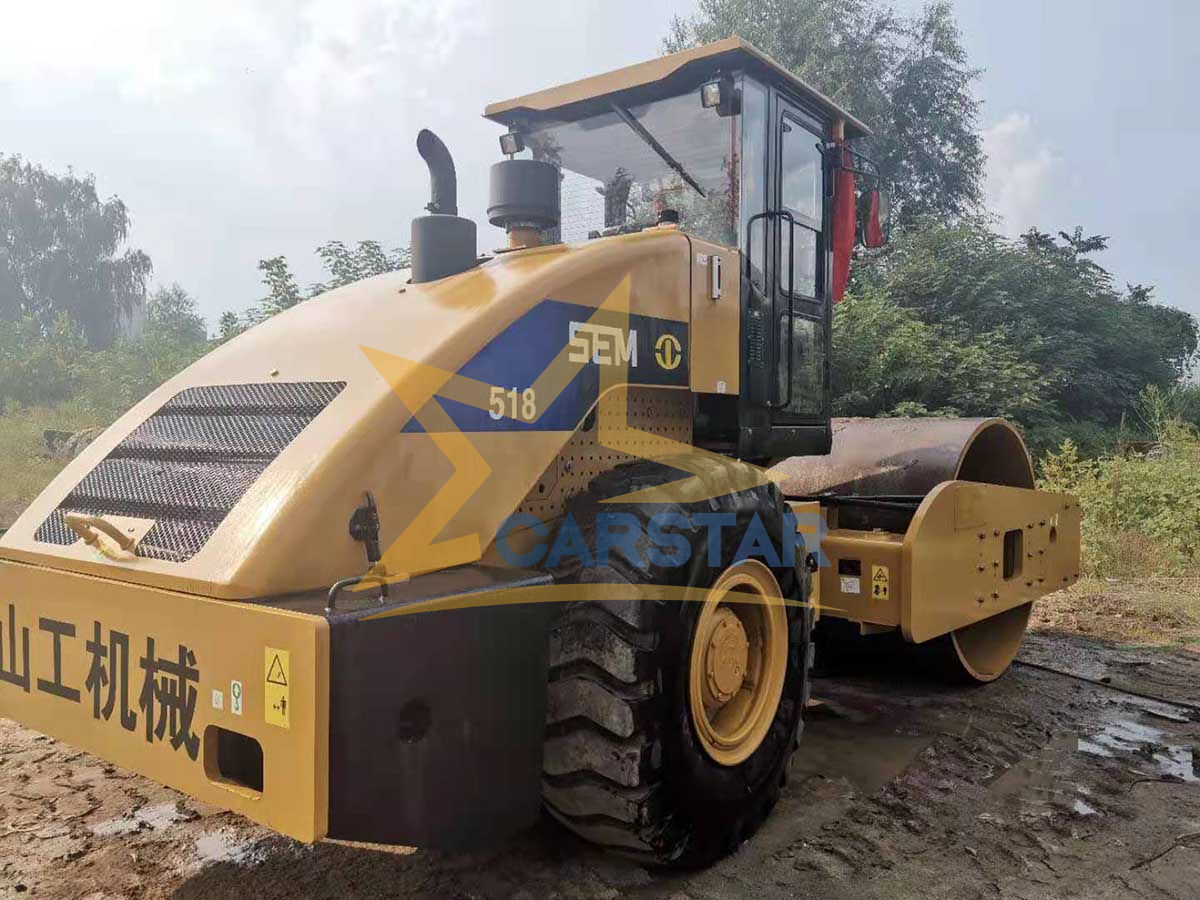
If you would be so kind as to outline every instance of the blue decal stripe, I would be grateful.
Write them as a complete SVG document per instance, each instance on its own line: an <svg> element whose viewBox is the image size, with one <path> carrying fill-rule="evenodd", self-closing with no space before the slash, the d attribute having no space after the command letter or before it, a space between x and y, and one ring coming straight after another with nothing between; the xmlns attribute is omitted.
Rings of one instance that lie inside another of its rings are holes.
<svg viewBox="0 0 1200 900"><path fill-rule="evenodd" d="M601 322L606 315L592 307L548 299L543 300L495 337L457 371L461 375L520 394L531 387L569 342L572 323ZM588 361L546 409L539 406L534 422L510 417L493 418L488 411L446 398L436 398L456 427L463 432L500 431L573 431L598 398L601 366ZM641 385L688 386L688 323L629 313L624 349L628 356L628 383ZM424 430L414 416L406 425L403 432L420 432ZM614 315L607 318L617 323L625 318Z"/></svg>

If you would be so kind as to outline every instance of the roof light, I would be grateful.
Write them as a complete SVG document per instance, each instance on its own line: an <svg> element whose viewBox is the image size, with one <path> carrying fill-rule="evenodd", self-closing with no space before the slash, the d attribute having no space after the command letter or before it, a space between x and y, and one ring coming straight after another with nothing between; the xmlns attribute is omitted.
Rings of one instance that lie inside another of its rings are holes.
<svg viewBox="0 0 1200 900"><path fill-rule="evenodd" d="M719 80L704 84L701 88L701 100L703 108L714 108L720 106L722 98L722 82Z"/></svg>
<svg viewBox="0 0 1200 900"><path fill-rule="evenodd" d="M701 100L703 108L714 108L720 117L726 117L738 114L740 110L740 91L735 85L734 80L729 74L724 74L718 79L701 85Z"/></svg>
<svg viewBox="0 0 1200 900"><path fill-rule="evenodd" d="M518 132L509 132L500 136L499 140L501 151L510 158L525 149L525 143L522 135Z"/></svg>

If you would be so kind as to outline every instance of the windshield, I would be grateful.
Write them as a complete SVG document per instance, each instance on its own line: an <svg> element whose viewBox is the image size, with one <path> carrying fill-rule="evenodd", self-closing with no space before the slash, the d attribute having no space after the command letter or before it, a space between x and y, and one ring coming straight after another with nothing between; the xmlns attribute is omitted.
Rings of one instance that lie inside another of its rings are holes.
<svg viewBox="0 0 1200 900"><path fill-rule="evenodd" d="M569 123L539 123L525 138L533 157L552 162L562 170L561 201L561 241L581 241L607 228L638 224L653 224L662 208L678 210L681 228L708 240L729 246L737 243L739 116L719 117L715 109L702 107L698 89L631 108L614 106L614 110Z"/></svg>

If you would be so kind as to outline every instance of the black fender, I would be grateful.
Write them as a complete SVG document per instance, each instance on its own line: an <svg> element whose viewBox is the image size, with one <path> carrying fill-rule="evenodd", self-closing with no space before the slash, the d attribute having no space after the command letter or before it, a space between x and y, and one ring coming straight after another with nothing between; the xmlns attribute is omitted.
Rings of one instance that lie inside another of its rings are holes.
<svg viewBox="0 0 1200 900"><path fill-rule="evenodd" d="M505 588L529 587L551 583L548 575L527 570L497 568L476 564L424 575L389 587L389 598L380 604L375 591L341 593L336 610L325 612L330 626L329 836L333 838L454 849L483 846L530 826L539 817L541 758L545 725L548 629L553 603L483 606L379 617L385 613L433 600Z"/></svg>

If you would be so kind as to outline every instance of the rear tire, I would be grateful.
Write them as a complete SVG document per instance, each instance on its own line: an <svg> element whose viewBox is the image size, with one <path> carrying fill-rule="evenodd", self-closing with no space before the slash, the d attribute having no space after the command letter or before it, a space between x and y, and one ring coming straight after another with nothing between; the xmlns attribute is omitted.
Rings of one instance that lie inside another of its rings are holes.
<svg viewBox="0 0 1200 900"><path fill-rule="evenodd" d="M782 685L777 706L756 748L737 764L718 764L699 735L688 698L692 641L703 603L643 599L594 599L599 584L669 585L698 589L701 598L732 562L747 526L757 514L777 548L785 525L783 500L774 485L761 486L698 503L601 503L607 498L676 480L682 474L660 463L636 462L600 475L569 509L588 547L595 549L598 513L629 513L638 521L640 559L630 560L619 545L611 548L606 565L582 564L574 556L554 572L557 582L592 585L589 598L568 606L551 630L547 725L543 766L543 797L549 813L583 839L656 863L682 867L706 866L734 849L758 828L778 799L789 759L799 739L809 686L812 616L810 607L787 604ZM687 539L692 554L687 566L655 566L648 558L647 522L662 512L678 513L690 521L694 512L731 512L737 525L721 529L720 566L708 566L707 530L697 526L673 530ZM804 565L771 568L783 597L808 601L810 580Z"/></svg>

